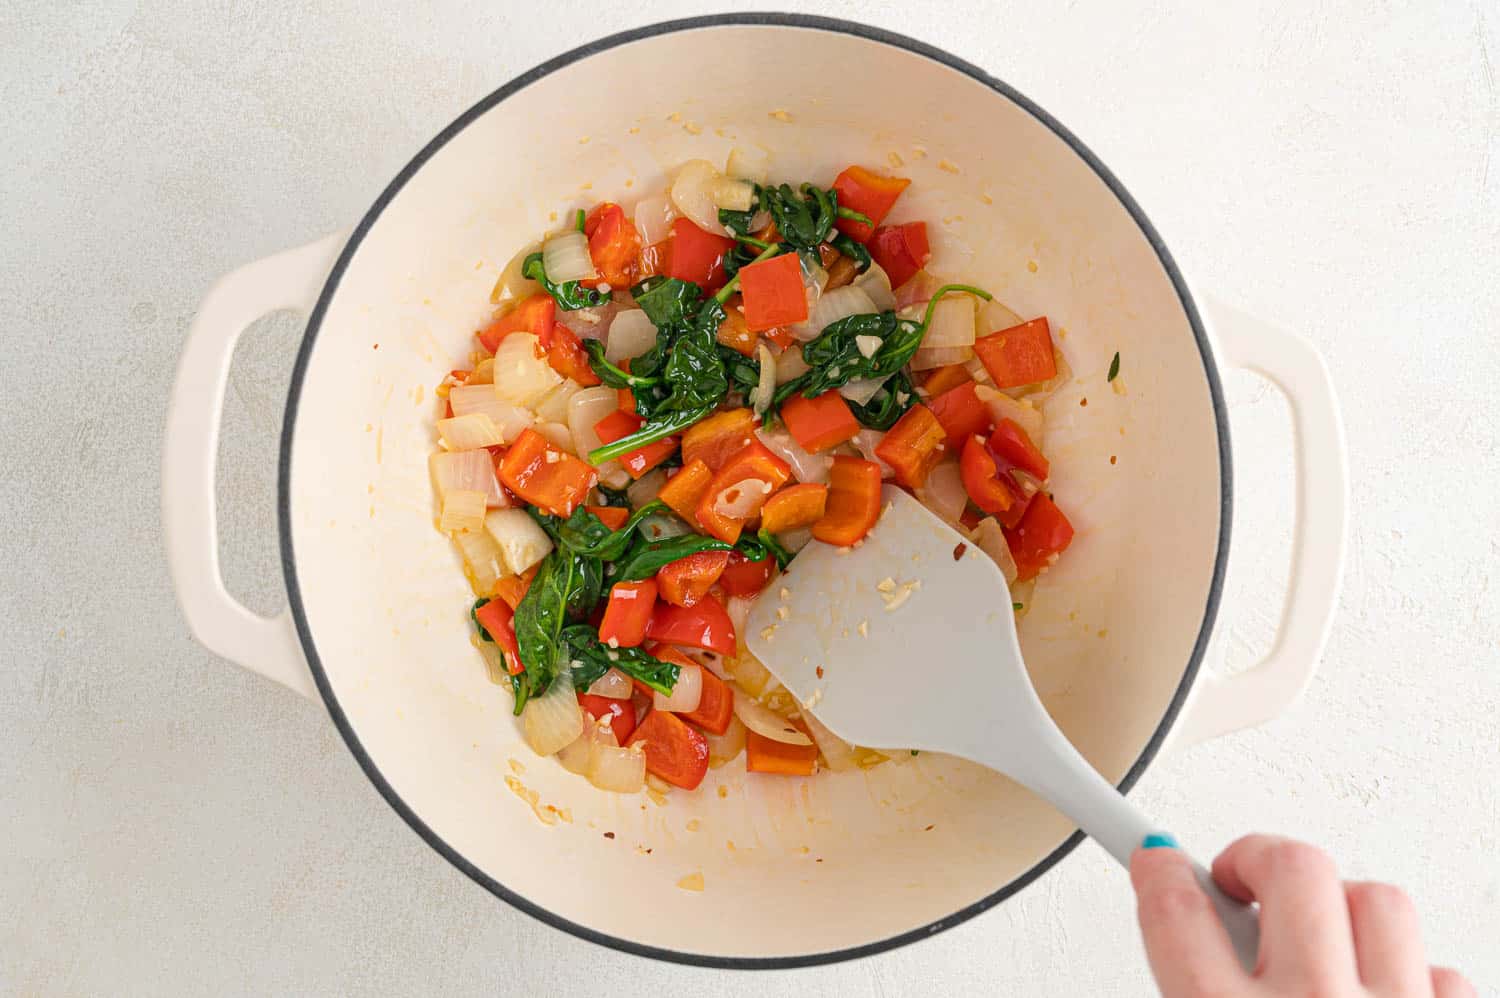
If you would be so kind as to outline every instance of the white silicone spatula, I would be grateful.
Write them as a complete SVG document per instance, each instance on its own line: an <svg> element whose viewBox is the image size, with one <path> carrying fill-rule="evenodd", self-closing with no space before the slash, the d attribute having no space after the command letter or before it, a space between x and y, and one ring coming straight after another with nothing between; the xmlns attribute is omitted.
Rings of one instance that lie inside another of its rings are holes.
<svg viewBox="0 0 1500 998"><path fill-rule="evenodd" d="M1052 721L1034 690L1021 655L1008 586L996 563L899 488L885 487L881 519L858 548L837 548L813 542L801 551L785 576L757 601L747 622L746 646L829 729L851 743L880 748L911 748L960 756L1000 771L1050 801L1122 864L1156 827L1090 766ZM1212 899L1244 966L1254 968L1259 938L1257 910L1222 894L1201 864L1195 864L1199 881Z"/></svg>

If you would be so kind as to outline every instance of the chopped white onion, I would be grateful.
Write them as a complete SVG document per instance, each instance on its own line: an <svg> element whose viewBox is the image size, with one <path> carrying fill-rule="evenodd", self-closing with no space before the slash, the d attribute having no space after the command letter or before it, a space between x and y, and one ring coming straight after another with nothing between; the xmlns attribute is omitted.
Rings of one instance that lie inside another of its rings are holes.
<svg viewBox="0 0 1500 998"><path fill-rule="evenodd" d="M490 418L506 443L513 441L533 422L533 414L522 406L496 398L494 386L481 384L475 385L466 384L452 388L449 397L455 416L464 416L480 412Z"/></svg>
<svg viewBox="0 0 1500 998"><path fill-rule="evenodd" d="M832 323L848 316L875 313L879 311L870 297L863 289L850 285L822 293L813 306L808 322L802 326L793 327L792 333L803 339L812 339ZM804 337L799 334L805 328L811 328L811 335Z"/></svg>
<svg viewBox="0 0 1500 998"><path fill-rule="evenodd" d="M712 190L714 202L718 208L734 211L749 211L754 200L754 185L744 180L721 177L713 186Z"/></svg>
<svg viewBox="0 0 1500 998"><path fill-rule="evenodd" d="M709 764L711 768L716 768L738 757L745 747L746 741L746 728L738 718L731 716L729 724L721 736L705 730L703 735L708 744L709 754Z"/></svg>
<svg viewBox="0 0 1500 998"><path fill-rule="evenodd" d="M430 454L429 469L436 490L440 498L444 498L449 492L463 490L484 492L487 507L498 508L508 505L496 479L493 460L488 452L483 450L448 451L438 450Z"/></svg>
<svg viewBox="0 0 1500 998"><path fill-rule="evenodd" d="M691 527L675 515L664 513L655 513L647 516L640 521L637 527L639 533L649 541L653 541L695 533Z"/></svg>
<svg viewBox="0 0 1500 998"><path fill-rule="evenodd" d="M977 355L966 361L964 365L971 377L978 385L993 386L993 379L985 365Z"/></svg>
<svg viewBox="0 0 1500 998"><path fill-rule="evenodd" d="M439 529L448 533L479 530L484 524L486 505L486 495L484 491L466 490L451 490L443 496L439 525Z"/></svg>
<svg viewBox="0 0 1500 998"><path fill-rule="evenodd" d="M877 464L880 468L882 478L891 478L894 472L890 465L877 455L876 448L884 438L885 432L869 428L862 428L851 441L864 458Z"/></svg>
<svg viewBox="0 0 1500 998"><path fill-rule="evenodd" d="M683 164L674 179L669 192L672 201L679 213L685 216L700 228L715 234L724 235L725 231L718 219L718 206L715 200L715 192L721 176L710 162L700 159L693 159Z"/></svg>
<svg viewBox="0 0 1500 998"><path fill-rule="evenodd" d="M492 303L498 304L504 301L521 299L543 291L542 286L537 282L523 275L522 270L526 258L541 249L541 242L531 242L519 250L506 265L492 289L490 299Z"/></svg>
<svg viewBox="0 0 1500 998"><path fill-rule="evenodd" d="M457 416L437 421L437 428L444 445L451 451L473 450L503 444L504 439L495 423L487 414L472 413L464 416Z"/></svg>
<svg viewBox="0 0 1500 998"><path fill-rule="evenodd" d="M837 389L840 395L854 403L862 406L868 403L880 390L888 378L877 378L875 379L853 379Z"/></svg>
<svg viewBox="0 0 1500 998"><path fill-rule="evenodd" d="M487 530L457 532L451 535L462 556L476 593L480 595L490 595L499 580L512 574L506 565L501 551Z"/></svg>
<svg viewBox="0 0 1500 998"><path fill-rule="evenodd" d="M603 445L595 429L599 422L618 409L618 394L616 389L601 385L582 389L570 399L567 421L577 453L587 462L589 452ZM629 477L617 460L610 460L598 466L601 481L612 488L619 488Z"/></svg>
<svg viewBox="0 0 1500 998"><path fill-rule="evenodd" d="M669 236L672 223L678 214L669 197L665 195L657 195L640 200L637 205L634 213L635 225L644 245L648 246L660 242Z"/></svg>
<svg viewBox="0 0 1500 998"><path fill-rule="evenodd" d="M963 484L958 462L954 460L943 460L932 469L922 487L916 490L917 498L932 511L951 523L957 523L966 507L968 496Z"/></svg>
<svg viewBox="0 0 1500 998"><path fill-rule="evenodd" d="M787 720L748 696L735 696L733 705L734 713L748 729L768 738L785 744L805 746L813 744L810 739Z"/></svg>
<svg viewBox="0 0 1500 998"><path fill-rule="evenodd" d="M681 713L689 713L697 709L701 700L703 683L701 666L681 666L678 678L671 694L666 696L659 691L653 691L653 709Z"/></svg>
<svg viewBox="0 0 1500 998"><path fill-rule="evenodd" d="M776 371L776 382L778 386L797 377L811 369L804 359L801 345L794 344L781 352L777 360Z"/></svg>
<svg viewBox="0 0 1500 998"><path fill-rule="evenodd" d="M713 511L719 515L733 520L745 520L757 513L763 505L772 487L769 482L756 478L750 477L731 484L713 497Z"/></svg>
<svg viewBox="0 0 1500 998"><path fill-rule="evenodd" d="M613 699L630 699L634 688L634 684L629 676L617 668L611 668L592 683L587 691L590 695L601 696Z"/></svg>
<svg viewBox="0 0 1500 998"><path fill-rule="evenodd" d="M519 574L541 561L553 548L552 540L530 515L517 507L490 511L485 517L484 524L486 530L499 548L505 564L511 573Z"/></svg>
<svg viewBox="0 0 1500 998"><path fill-rule="evenodd" d="M480 361L464 380L463 384L468 386L479 385L493 385L493 357L489 356Z"/></svg>
<svg viewBox="0 0 1500 998"><path fill-rule="evenodd" d="M890 284L889 277L880 265L872 262L868 268L851 282L851 286L858 287L866 293L879 311L893 310L896 306L896 298Z"/></svg>
<svg viewBox="0 0 1500 998"><path fill-rule="evenodd" d="M735 634L742 635L746 633L746 625L749 613L754 603L755 597L749 597L731 596L725 603L726 612L730 619Z"/></svg>
<svg viewBox="0 0 1500 998"><path fill-rule="evenodd" d="M932 349L952 347L972 347L976 337L974 299L967 295L948 294L932 306L931 318L921 345L922 349Z"/></svg>
<svg viewBox="0 0 1500 998"><path fill-rule="evenodd" d="M566 453L575 454L574 441L570 429L566 424L558 422L540 422L535 425L535 431L556 447Z"/></svg>
<svg viewBox="0 0 1500 998"><path fill-rule="evenodd" d="M626 489L627 497L633 510L637 510L651 501L655 499L661 488L667 480L668 476L664 469L657 468L650 471L639 479L632 482Z"/></svg>
<svg viewBox="0 0 1500 998"><path fill-rule="evenodd" d="M549 280L556 284L572 281L593 279L599 276L590 255L587 237L581 232L571 229L549 236L543 245L543 268Z"/></svg>
<svg viewBox="0 0 1500 998"><path fill-rule="evenodd" d="M557 753L558 762L568 771L581 776L587 773L589 762L591 745L593 741L595 727L585 716L582 733L576 739Z"/></svg>
<svg viewBox="0 0 1500 998"><path fill-rule="evenodd" d="M777 383L777 359L763 340L757 344L757 354L760 366L759 383L752 393L753 411L757 417L764 415L772 402ZM800 358L800 349L797 354Z"/></svg>
<svg viewBox="0 0 1500 998"><path fill-rule="evenodd" d="M778 539L784 548L794 554L801 551L812 539L812 534L810 528L799 528L778 535Z"/></svg>
<svg viewBox="0 0 1500 998"><path fill-rule="evenodd" d="M854 747L833 733L809 711L802 710L801 719L811 734L829 770L834 771L846 771L856 767Z"/></svg>
<svg viewBox="0 0 1500 998"><path fill-rule="evenodd" d="M975 387L976 397L986 405L992 422L997 424L1004 419L1010 419L1017 423L1034 443L1040 446L1042 441L1043 425L1043 416L1041 410L1029 401L1018 401L987 385L980 385Z"/></svg>
<svg viewBox="0 0 1500 998"><path fill-rule="evenodd" d="M621 365L623 361L637 357L655 345L658 331L642 309L628 309L616 314L609 328L605 343L605 358L612 364Z"/></svg>
<svg viewBox="0 0 1500 998"><path fill-rule="evenodd" d="M535 407L535 414L538 421L559 423L566 422L568 417L568 407L571 400L583 387L571 379L565 379L561 385L546 394Z"/></svg>
<svg viewBox="0 0 1500 998"><path fill-rule="evenodd" d="M939 281L925 270L919 270L896 290L896 308L900 310L917 305L925 305L941 285Z"/></svg>
<svg viewBox="0 0 1500 998"><path fill-rule="evenodd" d="M926 370L966 362L974 356L973 346L967 346L928 348L919 348L913 355L909 365L915 371Z"/></svg>
<svg viewBox="0 0 1500 998"><path fill-rule="evenodd" d="M592 743L587 778L597 788L620 793L635 793L644 788L646 776L646 763L644 751L638 747L619 747L613 744L614 740L612 733L602 730Z"/></svg>
<svg viewBox="0 0 1500 998"><path fill-rule="evenodd" d="M807 451L783 428L769 430L763 427L756 430L756 435L766 447L791 466L794 475L801 483L824 483L828 481L833 459L830 453L813 454Z"/></svg>
<svg viewBox="0 0 1500 998"><path fill-rule="evenodd" d="M998 299L994 299L981 305L980 314L981 324L986 334L1005 330L1021 324L1025 321L1022 317L1002 303Z"/></svg>
<svg viewBox="0 0 1500 998"><path fill-rule="evenodd" d="M522 715L524 737L530 747L539 755L550 756L576 740L584 728L583 713L578 703L568 664L564 660L543 696L528 700Z"/></svg>
<svg viewBox="0 0 1500 998"><path fill-rule="evenodd" d="M994 517L985 517L973 530L971 537L976 546L996 562L1003 574L1007 584L1014 584L1018 575L1018 569L999 523Z"/></svg>
<svg viewBox="0 0 1500 998"><path fill-rule="evenodd" d="M499 345L495 356L494 377L494 396L501 401L530 408L564 380L549 364L540 348L538 338L530 333L515 332L506 336Z"/></svg>
<svg viewBox="0 0 1500 998"><path fill-rule="evenodd" d="M725 171L728 176L745 180L758 184L765 184L769 177L770 152L759 144L751 146L736 146L729 153Z"/></svg>

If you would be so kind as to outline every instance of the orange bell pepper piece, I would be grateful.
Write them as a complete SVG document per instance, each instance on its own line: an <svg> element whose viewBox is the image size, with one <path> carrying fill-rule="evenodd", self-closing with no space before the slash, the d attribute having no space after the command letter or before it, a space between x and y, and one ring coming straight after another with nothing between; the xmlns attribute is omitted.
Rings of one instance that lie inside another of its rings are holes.
<svg viewBox="0 0 1500 998"><path fill-rule="evenodd" d="M891 466L899 483L910 488L920 488L933 468L941 460L947 436L943 427L931 410L919 403L911 407L885 435L875 449L876 455Z"/></svg>
<svg viewBox="0 0 1500 998"><path fill-rule="evenodd" d="M807 291L803 283L800 260L797 254L789 253L742 267L738 272L744 303L744 321L749 330L755 332L805 322L809 314Z"/></svg>
<svg viewBox="0 0 1500 998"><path fill-rule="evenodd" d="M713 471L717 471L727 459L741 451L753 439L756 420L752 411L747 408L739 408L715 413L687 428L682 435L682 456L685 464L699 458Z"/></svg>
<svg viewBox="0 0 1500 998"><path fill-rule="evenodd" d="M630 516L630 511L624 507L608 506L596 506L590 505L586 509L612 530L619 530L624 526Z"/></svg>
<svg viewBox="0 0 1500 998"><path fill-rule="evenodd" d="M671 784L688 790L697 789L708 769L709 748L706 740L702 734L672 713L653 709L637 726L627 744L643 743L647 771Z"/></svg>
<svg viewBox="0 0 1500 998"><path fill-rule="evenodd" d="M601 380L593 370L580 339L565 325L558 323L552 327L547 353L549 365L558 373L585 387L601 385Z"/></svg>
<svg viewBox="0 0 1500 998"><path fill-rule="evenodd" d="M638 479L672 455L678 449L678 437L669 436L621 455L618 460L634 479ZM596 423L595 430L603 444L607 444L623 438L640 429L646 421L635 413L617 409Z"/></svg>
<svg viewBox="0 0 1500 998"><path fill-rule="evenodd" d="M994 381L997 388L1005 389L1046 381L1055 376L1057 372L1053 345L1047 318L1042 317L980 338L974 343L974 350Z"/></svg>
<svg viewBox="0 0 1500 998"><path fill-rule="evenodd" d="M538 569L538 565L534 565L519 575L508 576L497 581L493 589L495 597L505 602L514 610L529 589L530 584Z"/></svg>
<svg viewBox="0 0 1500 998"><path fill-rule="evenodd" d="M683 607L691 607L703 599L725 570L731 553L727 551L703 551L673 561L659 569L655 577L660 598L668 603Z"/></svg>
<svg viewBox="0 0 1500 998"><path fill-rule="evenodd" d="M922 387L929 398L934 398L964 383L973 379L965 364L953 364L933 370L922 383Z"/></svg>
<svg viewBox="0 0 1500 998"><path fill-rule="evenodd" d="M836 391L830 390L810 399L800 393L790 397L782 404L780 415L788 430L801 446L810 452L825 450L851 439L859 432L860 426L845 399Z"/></svg>
<svg viewBox="0 0 1500 998"><path fill-rule="evenodd" d="M801 528L810 527L825 514L829 487L820 483L802 483L779 491L768 499L762 510L761 527L773 534Z"/></svg>
<svg viewBox="0 0 1500 998"><path fill-rule="evenodd" d="M745 524L759 513L767 498L791 477L790 466L772 452L758 439L754 439L714 473L695 511L696 519L707 533L730 544L736 543Z"/></svg>
<svg viewBox="0 0 1500 998"><path fill-rule="evenodd" d="M815 743L806 746L792 745L774 740L753 731L747 731L746 748L747 752L746 767L748 772L795 776L811 776L815 772L818 750Z"/></svg>
<svg viewBox="0 0 1500 998"><path fill-rule="evenodd" d="M844 455L835 455L830 473L830 484L825 515L811 527L814 538L833 545L850 546L863 538L878 520L880 509L881 475L880 466L873 462Z"/></svg>
<svg viewBox="0 0 1500 998"><path fill-rule="evenodd" d="M555 515L566 517L580 504L597 481L597 471L585 462L554 447L536 431L528 428L512 444L501 461L500 476L503 484L524 501L542 508Z"/></svg>
<svg viewBox="0 0 1500 998"><path fill-rule="evenodd" d="M476 334L480 344L492 355L503 338L513 332L530 332L545 344L549 340L555 321L555 302L549 295L543 293L530 296L520 301L504 315Z"/></svg>
<svg viewBox="0 0 1500 998"><path fill-rule="evenodd" d="M641 581L617 583L611 587L609 599L598 629L600 641L615 647L637 647L643 642L654 610L659 587L654 579Z"/></svg>
<svg viewBox="0 0 1500 998"><path fill-rule="evenodd" d="M867 242L900 195L910 183L909 179L882 176L860 166L852 165L839 174L832 187L837 192L839 205L861 213L870 218L872 226L846 219L838 219L835 227L862 244Z"/></svg>
<svg viewBox="0 0 1500 998"><path fill-rule="evenodd" d="M690 525L696 525L695 512L714 474L701 459L688 460L681 469L669 478L659 491L657 497Z"/></svg>

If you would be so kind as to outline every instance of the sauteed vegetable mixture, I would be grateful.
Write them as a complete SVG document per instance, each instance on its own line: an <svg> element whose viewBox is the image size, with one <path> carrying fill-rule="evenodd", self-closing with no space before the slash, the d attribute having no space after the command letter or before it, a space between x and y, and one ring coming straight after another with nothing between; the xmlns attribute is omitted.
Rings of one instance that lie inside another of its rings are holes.
<svg viewBox="0 0 1500 998"><path fill-rule="evenodd" d="M737 149L723 173L702 159L683 164L666 192L633 205L603 201L515 257L494 288L494 321L477 332L470 368L451 372L437 391L446 402L430 467L440 506L439 528L456 544L477 597L470 614L493 680L509 687L529 745L608 791L639 791L650 777L693 790L711 767L744 756L750 772L795 775L877 764L886 756L839 741L780 687L738 639L751 600L776 597L777 579L806 544L857 545L878 520L883 481L905 487L999 563L1023 612L1028 584L1068 547L1074 531L1049 489L1039 404L1068 374L1044 316L1023 321L980 288L928 274L929 234L925 221L885 222L910 181L850 165L830 185L770 183L765 158Z"/></svg>

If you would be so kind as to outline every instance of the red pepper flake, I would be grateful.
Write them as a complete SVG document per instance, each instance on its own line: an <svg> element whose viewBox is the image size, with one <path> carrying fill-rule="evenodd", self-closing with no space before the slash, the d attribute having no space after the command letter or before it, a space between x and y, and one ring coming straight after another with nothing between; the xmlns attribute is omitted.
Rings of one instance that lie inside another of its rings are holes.
<svg viewBox="0 0 1500 998"><path fill-rule="evenodd" d="M1088 403L1087 397L1080 399L1080 407L1086 407Z"/></svg>
<svg viewBox="0 0 1500 998"><path fill-rule="evenodd" d="M815 671L818 678L823 678L824 674L823 666L818 666Z"/></svg>
<svg viewBox="0 0 1500 998"><path fill-rule="evenodd" d="M1117 455L1110 455L1110 464L1113 465L1117 464Z"/></svg>
<svg viewBox="0 0 1500 998"><path fill-rule="evenodd" d="M379 345L380 344L376 343L372 345L374 350L378 350L379 349Z"/></svg>
<svg viewBox="0 0 1500 998"><path fill-rule="evenodd" d="M955 561L959 561L967 550L967 543L961 542L953 549L953 558Z"/></svg>
<svg viewBox="0 0 1500 998"><path fill-rule="evenodd" d="M930 824L924 828L924 831L929 831L933 830L935 826Z"/></svg>
<svg viewBox="0 0 1500 998"><path fill-rule="evenodd" d="M604 832L603 835L606 839L611 839L611 840L615 838L615 833L611 831L607 832Z"/></svg>

